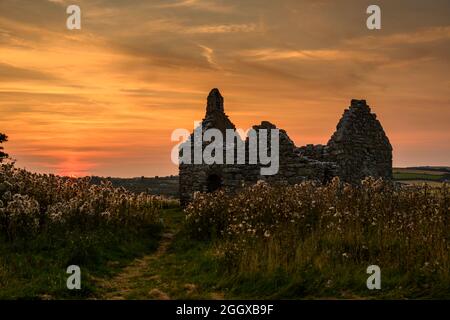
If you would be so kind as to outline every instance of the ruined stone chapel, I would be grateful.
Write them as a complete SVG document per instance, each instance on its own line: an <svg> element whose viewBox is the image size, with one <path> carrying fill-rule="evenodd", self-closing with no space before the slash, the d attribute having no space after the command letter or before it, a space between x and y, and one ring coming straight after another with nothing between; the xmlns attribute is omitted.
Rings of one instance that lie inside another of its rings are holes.
<svg viewBox="0 0 450 320"><path fill-rule="evenodd" d="M189 163L179 163L179 176L180 200L182 205L191 202L194 192L212 192L220 188L232 192L243 186L255 183L259 180L264 180L270 183L294 184L309 179L325 183L337 176L343 181L351 183L358 183L367 176L380 177L386 179L392 179L392 147L379 121L364 100L357 100L353 99L340 120L334 133L326 145L309 145L297 147L287 134L285 130L279 129L279 169L277 174L261 176L260 172L261 164L225 164L207 164L203 162L199 164ZM205 117L202 122L201 130L216 128L224 134L226 129L236 129L224 111L224 100L218 89L214 89L208 94ZM276 125L264 120L260 125L252 126L257 133L261 129L275 129ZM248 160L248 136L245 144ZM224 149L229 148L231 145L224 145Z"/></svg>

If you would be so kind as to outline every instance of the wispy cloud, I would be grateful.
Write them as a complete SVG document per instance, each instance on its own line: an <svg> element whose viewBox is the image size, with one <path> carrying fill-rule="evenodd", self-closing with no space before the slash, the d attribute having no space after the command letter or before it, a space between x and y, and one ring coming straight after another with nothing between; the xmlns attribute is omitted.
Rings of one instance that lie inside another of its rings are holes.
<svg viewBox="0 0 450 320"><path fill-rule="evenodd" d="M17 66L9 65L11 64L0 63L0 82L23 81L51 81L62 80L56 76L42 71L24 68Z"/></svg>
<svg viewBox="0 0 450 320"><path fill-rule="evenodd" d="M347 45L363 48L375 48L385 46L398 46L412 44L423 44L440 41L446 41L450 40L450 26L434 26L432 27L422 28L418 30L414 30L409 32L401 32L384 35L377 35L360 37L348 39L344 41Z"/></svg>
<svg viewBox="0 0 450 320"><path fill-rule="evenodd" d="M262 49L258 49L246 50L239 52L242 57L252 58L258 61L283 60L296 60L313 61L317 60L328 61L346 60L359 61L365 61L376 62L384 59L382 53L370 53L362 55L359 51L355 50L330 49L308 50L297 50L269 48L264 48Z"/></svg>
<svg viewBox="0 0 450 320"><path fill-rule="evenodd" d="M173 1L171 2L167 1L163 4L158 5L159 8L187 8L208 11L222 13L229 13L234 10L234 6L221 4L219 1L211 0L183 0L179 1Z"/></svg>
<svg viewBox="0 0 450 320"><path fill-rule="evenodd" d="M220 67L214 59L214 50L211 48L203 45L199 45L199 46L202 50L202 54L206 59L210 66L216 69L220 69Z"/></svg>
<svg viewBox="0 0 450 320"><path fill-rule="evenodd" d="M212 34L231 33L252 32L257 30L257 24L225 24L223 25L205 25L189 27L183 29L185 33L199 33Z"/></svg>

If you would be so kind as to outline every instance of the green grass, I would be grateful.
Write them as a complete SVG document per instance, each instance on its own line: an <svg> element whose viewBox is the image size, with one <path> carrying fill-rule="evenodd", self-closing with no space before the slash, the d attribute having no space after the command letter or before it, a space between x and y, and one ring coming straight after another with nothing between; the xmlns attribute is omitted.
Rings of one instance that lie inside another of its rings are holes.
<svg viewBox="0 0 450 320"><path fill-rule="evenodd" d="M159 258L151 261L142 276L136 277L131 285L131 290L125 295L125 299L158 299L152 293L156 289L173 299L209 299L214 298L237 299L321 299L335 298L340 299L388 299L419 298L449 298L446 283L433 282L433 278L415 279L413 275L382 265L382 290L367 290L366 281L369 276L366 272L367 265L353 262L334 264L323 263L319 260L313 261L300 267L294 272L289 273L284 270L280 269L269 272L247 272L243 269L226 269L224 264L215 255L215 249L220 240L212 241L197 240L190 238L183 226L184 215L180 209L164 210L163 216L166 224L166 230L177 233L167 251Z"/></svg>
<svg viewBox="0 0 450 320"><path fill-rule="evenodd" d="M432 175L443 175L447 173L448 172L443 170L441 171L440 171L436 169L427 169L407 168L393 168L393 172L395 173L399 172L398 173L406 172L404 173L414 173Z"/></svg>
<svg viewBox="0 0 450 320"><path fill-rule="evenodd" d="M394 179L397 180L421 180L440 181L444 176L445 175L433 174L422 173L408 172L394 172Z"/></svg>
<svg viewBox="0 0 450 320"><path fill-rule="evenodd" d="M157 247L160 230L159 226L143 229L139 233L133 234L116 230L109 231L105 230L80 234L68 234L64 237L54 238L43 237L28 242L0 243L0 299L73 299L84 298L94 295L97 289L93 280L96 277L110 276L119 270L137 256L154 251ZM81 290L68 290L66 286L67 275L66 271L67 267L73 264L78 265L81 269Z"/></svg>
<svg viewBox="0 0 450 320"><path fill-rule="evenodd" d="M449 298L445 283L434 283L432 278L419 279L382 265L382 290L369 291L366 287L366 265L352 263L333 265L322 263L320 259L301 266L293 274L281 269L262 272L247 272L243 269L227 269L215 253L220 240L208 241L192 239L184 228L184 214L179 207L162 210L163 230L149 230L136 234L118 233L114 235L100 232L86 235L82 246L77 246L75 237L71 236L69 240L60 240L50 246L35 243L10 245L4 243L0 245L0 299L34 299L51 298L55 299L102 298L104 293L95 279L112 279L136 258L145 255L153 255L158 245L160 231L173 233L174 237L166 251L156 259L151 259L139 275L131 280L130 286L124 295L126 299L156 299L161 297L154 294L155 290L162 292L172 299L315 299L319 298L364 299L435 298ZM66 267L71 263L80 265L82 272L82 290L66 290Z"/></svg>
<svg viewBox="0 0 450 320"><path fill-rule="evenodd" d="M183 229L184 215L180 208L165 209L161 215L164 221L164 232L169 232L175 234L166 252L156 259L151 259L146 267L140 275L132 279L132 281L129 285L130 289L123 297L127 299L152 299L160 297L151 294L155 289L166 294L172 299L207 299L216 298L220 294L215 286L221 277L218 263L213 256L212 244L208 242L194 240L190 239Z"/></svg>
<svg viewBox="0 0 450 320"><path fill-rule="evenodd" d="M239 272L235 274L231 273L223 273L218 283L218 288L227 292L229 298L248 299L370 299L446 299L450 297L448 291L448 283L441 283L430 278L422 279L415 279L413 275L401 273L396 269L381 265L382 290L367 290L366 281L369 276L366 272L367 265L350 263L346 265L330 265L320 268L314 265L305 266L294 273L289 273L281 269L266 273L253 273Z"/></svg>

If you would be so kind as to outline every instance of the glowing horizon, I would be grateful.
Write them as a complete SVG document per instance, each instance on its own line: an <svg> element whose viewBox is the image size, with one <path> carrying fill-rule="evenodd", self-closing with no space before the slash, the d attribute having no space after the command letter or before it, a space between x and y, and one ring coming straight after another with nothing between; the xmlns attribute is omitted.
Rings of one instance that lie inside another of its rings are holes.
<svg viewBox="0 0 450 320"><path fill-rule="evenodd" d="M394 166L450 166L450 76L450 25L448 19L450 8L448 1L425 3L421 1L378 1L382 11L382 30L370 32L365 25L367 1L347 0L339 4L328 0L310 2L289 0L279 2L190 0L121 1L77 1L82 13L82 30L66 30L66 7L73 2L61 0L31 1L0 2L0 131L10 137L4 148L17 162L18 166L37 172L77 176L92 175L126 177L178 174L170 159L171 148L177 143L170 140L171 132L177 128L193 129L192 123L204 117L207 96L211 88L218 87L225 99L225 111L235 125L245 130L265 119L286 130L297 146L327 142L352 98L365 99L380 120L393 146Z"/></svg>

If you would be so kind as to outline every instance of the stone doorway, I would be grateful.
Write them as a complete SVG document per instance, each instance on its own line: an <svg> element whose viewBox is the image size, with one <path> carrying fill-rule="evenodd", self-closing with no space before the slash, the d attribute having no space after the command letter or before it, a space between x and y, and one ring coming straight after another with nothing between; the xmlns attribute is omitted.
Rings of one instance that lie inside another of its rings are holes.
<svg viewBox="0 0 450 320"><path fill-rule="evenodd" d="M207 183L207 192L210 193L215 191L221 188L222 184L222 179L219 175L215 174L211 174L208 176Z"/></svg>
<svg viewBox="0 0 450 320"><path fill-rule="evenodd" d="M325 168L324 173L324 175L322 181L323 184L327 184L331 182L334 176L332 170L329 168Z"/></svg>

